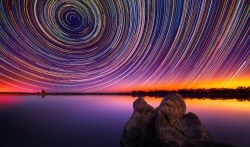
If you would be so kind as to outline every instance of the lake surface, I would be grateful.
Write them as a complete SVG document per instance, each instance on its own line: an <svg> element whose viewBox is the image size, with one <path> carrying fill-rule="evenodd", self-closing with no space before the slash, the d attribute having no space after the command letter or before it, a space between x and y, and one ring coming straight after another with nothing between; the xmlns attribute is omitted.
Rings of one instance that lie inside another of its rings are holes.
<svg viewBox="0 0 250 147"><path fill-rule="evenodd" d="M122 135L124 126L132 114L133 110L132 104L135 98L124 96L47 96L45 99L37 96L0 96L0 136L0 147L34 147L46 147L50 146L57 147L77 147L81 146L96 147L102 146L106 147L119 147L119 142ZM238 145L245 147L250 146L250 101L238 101L234 99L230 100L214 100L206 99L186 98L187 112L192 112L196 113L204 124L207 130L215 140ZM158 106L162 99L160 98L146 98L147 102L154 107Z"/></svg>

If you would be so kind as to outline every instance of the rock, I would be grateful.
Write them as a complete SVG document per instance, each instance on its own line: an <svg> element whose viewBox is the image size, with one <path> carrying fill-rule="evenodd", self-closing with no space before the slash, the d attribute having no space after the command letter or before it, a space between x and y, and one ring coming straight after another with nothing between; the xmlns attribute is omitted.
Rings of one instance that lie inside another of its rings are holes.
<svg viewBox="0 0 250 147"><path fill-rule="evenodd" d="M183 132L186 137L190 139L204 139L209 140L211 139L205 129L203 124L201 122L197 115L191 112L190 112L186 114L185 114L180 122L179 121L178 127L181 132Z"/></svg>
<svg viewBox="0 0 250 147"><path fill-rule="evenodd" d="M141 97L137 99L133 104L134 111L133 114L129 120L126 124L121 142L120 143L121 147L135 147L139 146L140 142L140 137L142 136L144 129L145 124L146 124L149 119L149 118L153 112L154 108L152 106L148 105L144 98Z"/></svg>
<svg viewBox="0 0 250 147"><path fill-rule="evenodd" d="M178 94L172 94L165 96L160 105L157 109L161 111L163 111L162 112L167 120L170 122L168 123L174 123L182 118L185 113L186 109L186 105L184 101L182 96Z"/></svg>
<svg viewBox="0 0 250 147"><path fill-rule="evenodd" d="M136 101L135 100L133 104L134 112L136 112L141 113L146 115L150 115L153 111L154 109L152 106L148 105L146 101L145 101L143 97L139 97Z"/></svg>
<svg viewBox="0 0 250 147"><path fill-rule="evenodd" d="M183 144L184 142L187 138L174 126L166 119L163 112L156 109L150 118L145 128L145 137L144 135L141 139L141 147L145 147L162 146L168 146L172 145L177 146Z"/></svg>
<svg viewBox="0 0 250 147"><path fill-rule="evenodd" d="M209 136L199 118L193 113L189 113L185 114L186 106L184 101L181 95L177 94L170 94L172 95L165 96L161 103L159 107L155 109L151 106L141 97L136 100L133 104L134 111L131 117L125 126L122 138L120 142L120 147L168 147L189 146L200 147L198 146L211 147L217 146L226 147L231 147L232 145L222 143L218 143L212 140Z"/></svg>

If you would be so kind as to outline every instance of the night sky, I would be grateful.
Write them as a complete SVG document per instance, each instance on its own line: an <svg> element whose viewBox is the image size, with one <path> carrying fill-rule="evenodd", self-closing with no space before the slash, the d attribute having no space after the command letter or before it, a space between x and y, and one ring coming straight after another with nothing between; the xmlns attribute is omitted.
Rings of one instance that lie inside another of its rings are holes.
<svg viewBox="0 0 250 147"><path fill-rule="evenodd" d="M0 0L0 91L39 91L43 89L50 91L118 91L192 88L234 88L238 86L250 86L250 8L249 1L219 0L210 1L188 0L184 1L178 0L154 0L150 1L144 0L58 0Z"/></svg>

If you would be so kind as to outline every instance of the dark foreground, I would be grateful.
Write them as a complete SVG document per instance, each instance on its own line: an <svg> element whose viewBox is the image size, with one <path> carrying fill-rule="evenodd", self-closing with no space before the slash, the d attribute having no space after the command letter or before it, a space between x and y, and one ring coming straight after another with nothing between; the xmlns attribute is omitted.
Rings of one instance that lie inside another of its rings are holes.
<svg viewBox="0 0 250 147"><path fill-rule="evenodd" d="M41 98L35 95L31 96L6 96L0 96L0 147L79 147L83 146L90 147L118 147L123 133L124 127L133 112L133 102L137 99L130 96L48 96ZM250 122L250 101L227 100L219 99L214 100L207 98L199 99L195 98L193 99L187 98L185 101L187 107L186 112L194 112L199 118L204 125L206 129L215 141L228 143L238 145L242 147L250 147L249 137L250 135L250 130L249 126ZM143 97L154 108L158 107L163 98L155 99L157 98Z"/></svg>

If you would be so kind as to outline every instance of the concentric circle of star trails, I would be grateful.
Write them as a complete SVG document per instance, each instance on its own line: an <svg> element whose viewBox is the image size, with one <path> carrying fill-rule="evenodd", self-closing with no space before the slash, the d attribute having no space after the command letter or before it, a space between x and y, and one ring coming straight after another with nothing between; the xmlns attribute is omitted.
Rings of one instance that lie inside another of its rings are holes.
<svg viewBox="0 0 250 147"><path fill-rule="evenodd" d="M156 85L165 88L177 86L179 88L192 88L199 83L201 88L211 81L221 81L226 88L237 76L250 76L250 12L249 1L233 0L224 1L172 0L66 0L0 0L0 74L1 82L16 87L32 90L41 88L58 90L62 89L91 91L105 89L109 90L113 88L122 89L140 87L152 87Z"/></svg>

